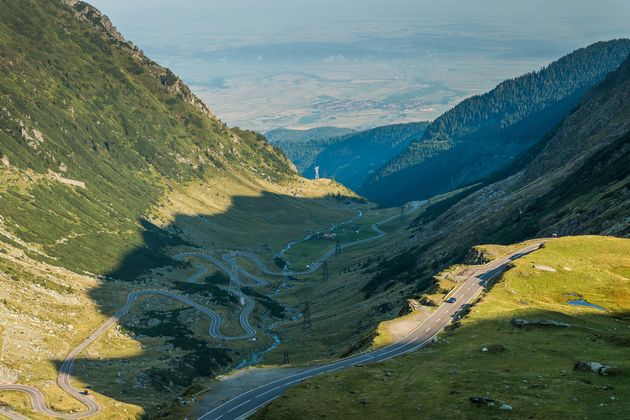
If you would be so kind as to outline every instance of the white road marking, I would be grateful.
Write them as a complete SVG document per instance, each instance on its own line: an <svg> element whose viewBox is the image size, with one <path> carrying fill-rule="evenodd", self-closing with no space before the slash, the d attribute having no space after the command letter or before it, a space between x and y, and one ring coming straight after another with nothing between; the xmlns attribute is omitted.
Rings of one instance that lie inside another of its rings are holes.
<svg viewBox="0 0 630 420"><path fill-rule="evenodd" d="M276 390L285 387L281 385L264 392L264 393L259 394L258 397L260 397Z"/></svg>
<svg viewBox="0 0 630 420"><path fill-rule="evenodd" d="M228 410L228 413L233 411L246 404L250 402L252 400L250 399L242 403L237 406L233 407L232 409Z"/></svg>
<svg viewBox="0 0 630 420"><path fill-rule="evenodd" d="M301 382L309 378L300 378L295 380L294 380L290 382L286 383L286 385L290 385L294 383Z"/></svg>

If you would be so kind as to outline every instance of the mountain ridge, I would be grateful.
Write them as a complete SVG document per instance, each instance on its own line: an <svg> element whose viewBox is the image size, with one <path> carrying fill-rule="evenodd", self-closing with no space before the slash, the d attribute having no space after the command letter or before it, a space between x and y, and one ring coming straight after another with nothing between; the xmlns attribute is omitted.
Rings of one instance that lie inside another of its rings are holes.
<svg viewBox="0 0 630 420"><path fill-rule="evenodd" d="M487 93L469 98L441 116L430 125L422 138L410 145L408 149L393 159L363 185L359 191L367 197L383 203L394 204L398 202L442 193L477 181L506 166L524 153L538 141L564 117L579 101L583 94L623 62L630 51L630 39L620 39L589 45L561 58L540 70L503 82ZM429 180L438 174L439 182Z"/></svg>

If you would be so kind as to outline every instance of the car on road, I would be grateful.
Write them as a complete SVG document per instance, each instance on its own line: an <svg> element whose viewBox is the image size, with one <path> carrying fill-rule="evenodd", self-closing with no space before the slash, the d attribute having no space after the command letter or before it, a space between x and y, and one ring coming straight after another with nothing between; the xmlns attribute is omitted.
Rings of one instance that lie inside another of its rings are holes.
<svg viewBox="0 0 630 420"><path fill-rule="evenodd" d="M454 303L456 302L456 298L454 297L452 297L447 300L445 301L448 303Z"/></svg>

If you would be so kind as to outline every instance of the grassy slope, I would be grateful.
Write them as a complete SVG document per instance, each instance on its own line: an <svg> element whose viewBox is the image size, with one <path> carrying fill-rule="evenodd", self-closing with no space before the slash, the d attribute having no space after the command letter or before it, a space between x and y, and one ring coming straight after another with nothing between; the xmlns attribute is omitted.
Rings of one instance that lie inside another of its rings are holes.
<svg viewBox="0 0 630 420"><path fill-rule="evenodd" d="M154 270L143 282L98 281L92 276L84 276L29 257L29 244L0 244L7 251L0 254L0 283L7 303L0 302L0 316L2 320L4 352L0 358L0 371L9 371L16 382L41 387L57 408L62 410L81 409L80 405L55 386L56 364L110 313L122 305L131 288L151 288L168 289L187 294L195 300L204 302L204 294L178 290L178 284L196 271L190 266ZM321 198L336 188L324 182L308 182L282 187L226 178L219 184L190 185L174 191L164 199L164 205L155 209L154 222L167 228L173 215L179 217L182 235L196 243L203 243L207 252L220 256L226 250L248 246L269 257L288 241L301 237L306 229L318 229L353 216L356 211L334 198ZM121 332L114 328L88 349L77 363L78 382L91 384L104 409L104 418L128 411L132 417L141 412L152 413L162 404L180 394L197 376L210 376L227 370L252 351L260 351L270 344L270 338L262 333L256 343L236 342L227 346L231 361L209 366L211 373L201 368L180 365L182 359L193 360L203 354L182 342L169 351L168 342L176 342L188 326L193 333L188 341L205 343L210 351L225 344L207 337L208 321L189 310L192 321L148 333L130 327ZM222 331L227 334L241 334L238 322L239 304L213 299L207 303L228 320ZM121 321L125 325L153 311L170 311L183 307L164 300L158 300L147 306L140 305ZM258 304L251 322L261 330L269 321L269 311ZM29 414L27 401L8 393L1 393L0 400L25 409L24 413ZM168 390L157 381L165 375L175 382ZM304 199L289 195L292 188L299 188ZM207 215L203 224L196 222L199 214ZM191 215L183 222L182 213ZM140 333L145 337L134 337L133 333ZM235 231L236 224L243 228Z"/></svg>
<svg viewBox="0 0 630 420"><path fill-rule="evenodd" d="M55 385L56 364L125 300L130 288L176 288L175 281L182 281L194 272L190 266L154 270L141 282L101 281L84 271L132 280L137 273L172 263L173 246L194 245L218 256L224 251L248 246L269 254L308 229L320 228L349 218L356 210L342 198L329 196L351 194L344 188L328 181L309 182L295 176L287 159L257 134L228 128L198 105L177 78L127 45L111 39L91 11L86 20L78 20L58 1L3 2L0 11L0 157L0 286L3 290L0 312L3 351L0 357L0 378L41 387L53 405L60 410L82 409L80 405ZM230 363L195 370L181 364L179 356L202 355L188 345L200 342L210 348L220 345L207 337L207 319L192 316L192 322L134 337L129 331L111 330L77 361L76 380L91 384L104 412L101 417L135 416L179 395L194 377L224 371ZM237 323L239 306L218 300L210 304L227 317L226 333L241 333ZM141 317L147 310L168 311L181 308L163 300L134 310L122 323ZM59 183L48 174L49 169L63 176L86 182L86 190ZM189 343L180 342L175 351L164 345L181 337L182 329L189 324L193 335ZM175 372L176 383L165 387L155 381L160 370ZM2 392L1 399L23 408L30 406L24 397ZM243 355L268 345L269 337L262 337L255 345L238 343ZM253 322L261 327L269 314L258 304Z"/></svg>
<svg viewBox="0 0 630 420"><path fill-rule="evenodd" d="M0 10L0 154L10 166L0 165L0 183L7 185L0 201L0 213L4 227L28 242L35 243L67 268L102 274L111 270L125 253L143 245L144 226L139 222L173 186L199 181L206 182L229 172L276 183L289 182L294 175L290 164L281 153L256 134L228 128L201 106L178 78L144 56L130 45L112 38L102 25L95 11L80 3L72 10L58 1L29 1L5 2ZM138 265L161 265L164 256L156 249L147 251ZM49 175L49 171L86 183L86 189L61 184ZM22 185L13 184L16 174L22 174ZM90 10L83 19L74 18L84 10Z"/></svg>
<svg viewBox="0 0 630 420"><path fill-rule="evenodd" d="M69 351L107 318L93 299L92 292L102 286L101 281L31 259L20 249L7 244L0 244L0 286L3 290L0 305L0 317L3 327L0 343L3 351L0 357L0 372L3 381L23 383L37 386L44 390L50 404L58 410L82 410L83 406L56 386L57 365ZM129 336L119 334L114 346L106 348L97 353L100 358L131 358L141 353L138 343ZM106 412L123 414L125 409L131 419L142 414L142 407L114 401L97 392L95 396ZM36 418L30 409L30 401L21 394L3 392L0 396L0 403L8 403L32 418ZM108 287L109 299L123 299L130 290L123 284L110 283ZM91 357L97 355L90 352Z"/></svg>
<svg viewBox="0 0 630 420"><path fill-rule="evenodd" d="M438 418L527 418L627 417L630 413L630 365L627 356L630 339L630 240L606 237L584 236L553 240L543 249L516 261L513 269L509 270L463 321L461 327L443 335L438 343L413 354L382 363L324 376L294 388L259 414L257 418L333 418L344 412L344 418L406 418L415 417ZM515 328L509 321L515 317L530 319L551 319L572 323L569 329L533 327ZM598 361L618 368L615 376L600 376L594 373L573 371L576 360ZM606 308L606 312L565 304L575 294ZM474 406L467 399L474 395L492 396L498 403L494 406ZM500 343L508 348L504 353L481 352L481 347ZM513 412L502 411L497 408L503 401L513 406ZM554 273L536 269L533 265L545 265L558 270Z"/></svg>

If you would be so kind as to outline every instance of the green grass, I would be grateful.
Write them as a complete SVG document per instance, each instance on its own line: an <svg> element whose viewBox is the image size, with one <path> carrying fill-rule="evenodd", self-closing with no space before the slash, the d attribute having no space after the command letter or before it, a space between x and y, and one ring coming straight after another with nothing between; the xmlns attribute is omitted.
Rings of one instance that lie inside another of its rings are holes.
<svg viewBox="0 0 630 420"><path fill-rule="evenodd" d="M59 259L59 264L74 270L102 274L113 271L124 255L144 245L147 229L142 222L175 183L206 182L228 170L278 183L290 180L293 175L285 157L256 133L236 129L232 130L190 103L185 96L172 91L178 77L148 59L138 56L130 46L108 39L100 27L74 18L71 10L58 2L24 1L19 3L9 2L3 5L0 15L0 94L3 106L0 115L0 155L8 157L13 169L29 175L27 185L14 185L3 191L0 209L7 229L28 242L40 244L47 254ZM161 265L165 262L163 253L153 247L147 247L126 277L132 278L148 268ZM46 178L48 170L61 173L65 177L86 182L86 189L71 187ZM14 175L3 169L0 173L0 184L6 179L13 184ZM35 139L40 131L44 140L28 144L26 136Z"/></svg>
<svg viewBox="0 0 630 420"><path fill-rule="evenodd" d="M630 240L605 237L584 236L553 240L544 248L519 260L472 310L460 327L442 335L439 342L415 353L385 362L323 376L291 389L259 414L257 418L334 418L341 412L345 418L587 418L627 417L630 413L630 362L627 357L630 346L630 280L627 276L630 266ZM509 320L515 317L530 319L551 319L572 323L572 328L514 327ZM575 371L573 367L577 360L597 361L617 368L617 375L601 376L595 373ZM606 308L606 312L567 304L575 295ZM496 400L495 406L475 406L467 400L476 395L489 396ZM481 352L482 347L505 345L505 352ZM497 408L504 402L511 404L513 411L502 411ZM533 266L551 266L556 272L544 271Z"/></svg>
<svg viewBox="0 0 630 420"><path fill-rule="evenodd" d="M397 214L398 209L364 209L364 216L351 223L343 224L337 227L334 231L341 245L345 247L357 241L374 237L377 235L371 228L373 224ZM283 257L290 262L289 268L296 271L305 270L307 265L311 264L319 259L319 257L330 249L335 247L336 239L326 239L313 238L295 245L285 252ZM394 228L388 227L392 232L401 227L397 220ZM355 214L349 214L348 220L357 215ZM328 233L327 229L321 233Z"/></svg>

